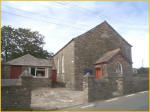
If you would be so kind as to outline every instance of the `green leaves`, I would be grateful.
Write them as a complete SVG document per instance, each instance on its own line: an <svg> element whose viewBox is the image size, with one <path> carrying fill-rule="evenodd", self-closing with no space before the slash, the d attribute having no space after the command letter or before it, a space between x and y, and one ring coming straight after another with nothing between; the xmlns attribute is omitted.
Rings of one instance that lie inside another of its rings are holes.
<svg viewBox="0 0 150 112"><path fill-rule="evenodd" d="M43 48L44 42L44 36L40 34L36 31L32 31L29 29L20 28L16 29L11 27L12 26L3 26L1 29L1 36L2 34L1 41L2 52L1 53L2 57L2 61L8 61L18 57L22 56L26 54L30 54L36 57L41 58L49 58L51 57L53 53L48 53L46 49L45 51Z"/></svg>

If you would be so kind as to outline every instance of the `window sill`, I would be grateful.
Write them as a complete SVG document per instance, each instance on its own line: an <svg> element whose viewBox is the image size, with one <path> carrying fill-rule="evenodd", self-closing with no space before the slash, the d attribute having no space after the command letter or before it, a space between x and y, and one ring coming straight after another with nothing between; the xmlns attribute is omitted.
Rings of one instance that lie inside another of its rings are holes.
<svg viewBox="0 0 150 112"><path fill-rule="evenodd" d="M47 77L35 77L35 76L32 78L49 78Z"/></svg>

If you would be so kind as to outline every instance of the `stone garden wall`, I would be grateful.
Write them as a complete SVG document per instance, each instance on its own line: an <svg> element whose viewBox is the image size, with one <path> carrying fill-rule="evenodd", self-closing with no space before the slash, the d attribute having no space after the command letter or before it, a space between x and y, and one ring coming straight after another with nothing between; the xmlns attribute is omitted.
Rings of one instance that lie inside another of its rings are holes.
<svg viewBox="0 0 150 112"><path fill-rule="evenodd" d="M93 76L88 74L83 77L83 86L84 96L83 101L84 103L89 102L95 101L98 100L103 100L118 96L125 95L125 94L129 94L142 91L145 91L149 89L149 80L148 78L134 77L133 78L129 80L129 79L127 80L123 78L116 78L118 79L112 78L114 79L110 78L97 79ZM115 84L116 81L114 80L120 80L124 82L122 82L123 86L123 89L120 89L123 91L118 91L119 89L118 90L116 89L120 87L116 85L118 84Z"/></svg>
<svg viewBox="0 0 150 112"><path fill-rule="evenodd" d="M32 89L35 89L41 87L51 87L52 83L51 85L51 79L49 78L32 78L32 81L30 85Z"/></svg>
<svg viewBox="0 0 150 112"><path fill-rule="evenodd" d="M2 106L2 110L8 111L12 110L10 111L19 111L23 110L21 111L31 110L30 106L31 102L31 91L34 89L41 87L51 87L51 80L48 78L34 78L30 75L23 74L21 77L21 79L2 79L1 100L2 98L1 102Z"/></svg>
<svg viewBox="0 0 150 112"><path fill-rule="evenodd" d="M31 110L30 106L31 102L31 90L30 86L27 85L30 83L30 80L22 79L22 82L25 82L21 84L19 79L17 80L12 80L14 79L8 80L6 78L4 82L2 79L2 84L3 82L1 89L1 101L2 107L1 105L2 111L22 111L20 110L24 111Z"/></svg>
<svg viewBox="0 0 150 112"><path fill-rule="evenodd" d="M98 100L102 100L107 99L112 97L112 93L113 89L112 90L112 85L109 84L108 80L102 79L97 79L92 76L88 75L86 75L85 77L84 75L83 81L83 85L84 97L83 101L86 102L90 102Z"/></svg>
<svg viewBox="0 0 150 112"><path fill-rule="evenodd" d="M147 77L132 77L132 79L128 80L125 81L125 88L124 92L125 90L124 94L136 93L135 92L150 90L149 89L149 78Z"/></svg>
<svg viewBox="0 0 150 112"><path fill-rule="evenodd" d="M10 77L11 67L9 66L5 66L3 63L1 66L1 75L2 79L10 79Z"/></svg>
<svg viewBox="0 0 150 112"><path fill-rule="evenodd" d="M23 110L23 111L27 110L31 110L30 108L31 96L31 92L28 88L20 86L5 86L7 87L2 87L1 93L2 95L1 99L2 109L4 111L16 111L16 110L18 111L21 110L19 111Z"/></svg>

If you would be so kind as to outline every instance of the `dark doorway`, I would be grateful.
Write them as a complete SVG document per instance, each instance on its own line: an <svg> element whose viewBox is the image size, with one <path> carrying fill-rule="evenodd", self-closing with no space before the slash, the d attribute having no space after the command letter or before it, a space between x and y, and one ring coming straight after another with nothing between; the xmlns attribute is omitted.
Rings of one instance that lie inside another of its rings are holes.
<svg viewBox="0 0 150 112"><path fill-rule="evenodd" d="M57 73L56 70L52 70L52 86L55 86L56 84Z"/></svg>

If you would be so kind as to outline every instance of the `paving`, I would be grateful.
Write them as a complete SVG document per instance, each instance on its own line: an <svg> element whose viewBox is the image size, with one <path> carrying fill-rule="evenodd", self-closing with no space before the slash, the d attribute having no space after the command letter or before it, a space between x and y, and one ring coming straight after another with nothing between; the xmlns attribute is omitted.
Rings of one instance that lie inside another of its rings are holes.
<svg viewBox="0 0 150 112"><path fill-rule="evenodd" d="M31 106L32 110L53 110L62 108L69 107L77 105L83 104L83 91L74 91L64 88L39 88L37 89L32 91L31 100Z"/></svg>

